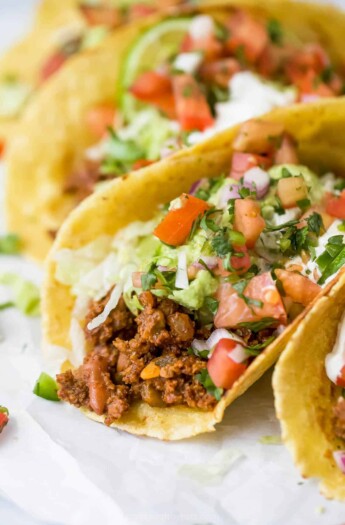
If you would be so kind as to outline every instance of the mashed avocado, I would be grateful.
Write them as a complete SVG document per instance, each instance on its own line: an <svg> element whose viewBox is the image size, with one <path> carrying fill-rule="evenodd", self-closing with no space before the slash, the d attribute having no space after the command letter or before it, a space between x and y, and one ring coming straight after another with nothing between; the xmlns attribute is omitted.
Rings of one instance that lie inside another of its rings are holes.
<svg viewBox="0 0 345 525"><path fill-rule="evenodd" d="M207 270L200 270L195 280L192 281L187 289L174 291L170 298L174 300L181 305L192 310L197 310L201 308L204 303L205 297L212 295L216 292L218 285L217 281Z"/></svg>

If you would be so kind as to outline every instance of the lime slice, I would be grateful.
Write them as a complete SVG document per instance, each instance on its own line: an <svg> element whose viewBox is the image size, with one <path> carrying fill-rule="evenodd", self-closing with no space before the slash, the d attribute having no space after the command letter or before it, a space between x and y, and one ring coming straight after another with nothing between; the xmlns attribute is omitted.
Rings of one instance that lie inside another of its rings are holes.
<svg viewBox="0 0 345 525"><path fill-rule="evenodd" d="M139 35L129 50L124 60L118 88L119 100L125 117L128 117L140 108L140 104L127 91L134 81L142 72L151 70L162 64L173 57L178 51L184 37L188 31L191 19L190 17L182 17L180 18L170 18L154 25Z"/></svg>

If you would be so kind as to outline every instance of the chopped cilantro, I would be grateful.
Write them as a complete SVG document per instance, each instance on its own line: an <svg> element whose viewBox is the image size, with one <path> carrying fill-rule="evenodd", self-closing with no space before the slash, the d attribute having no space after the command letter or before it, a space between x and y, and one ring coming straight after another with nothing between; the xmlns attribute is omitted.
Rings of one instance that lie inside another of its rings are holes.
<svg viewBox="0 0 345 525"><path fill-rule="evenodd" d="M342 180L337 181L334 186L334 189L338 191L341 191L345 189L345 179L340 179Z"/></svg>
<svg viewBox="0 0 345 525"><path fill-rule="evenodd" d="M211 241L211 245L217 256L222 257L224 257L231 252L231 246L226 228L221 228L212 239Z"/></svg>
<svg viewBox="0 0 345 525"><path fill-rule="evenodd" d="M294 219L285 223L275 226L266 225L265 232L271 232L283 230L290 227L295 225L299 223L299 221L298 219Z"/></svg>
<svg viewBox="0 0 345 525"><path fill-rule="evenodd" d="M245 348L246 352L250 355L256 356L260 354L262 350L268 346L269 344L275 340L275 336L272 335L263 342L255 345L251 345L251 346Z"/></svg>
<svg viewBox="0 0 345 525"><path fill-rule="evenodd" d="M264 317L258 321L248 322L242 322L237 325L240 327L246 328L256 333L267 328L276 326L278 322L277 321L276 319L269 317Z"/></svg>
<svg viewBox="0 0 345 525"><path fill-rule="evenodd" d="M204 359L208 358L209 352L209 350L208 349L202 350L198 350L194 348L190 347L187 351L187 354L190 355L195 355Z"/></svg>
<svg viewBox="0 0 345 525"><path fill-rule="evenodd" d="M146 291L150 290L157 282L157 277L154 270L155 270L155 264L152 264L149 269L147 273L142 274L141 278L141 282L143 290Z"/></svg>
<svg viewBox="0 0 345 525"><path fill-rule="evenodd" d="M219 306L219 301L214 298L210 296L206 296L204 300L204 304L210 312L214 315L216 314Z"/></svg>
<svg viewBox="0 0 345 525"><path fill-rule="evenodd" d="M297 202L297 206L302 210L300 211L304 212L310 207L311 203L311 201L309 199L305 198L306 199L302 199L298 201Z"/></svg>
<svg viewBox="0 0 345 525"><path fill-rule="evenodd" d="M323 70L320 75L321 80L326 83L328 83L331 81L334 74L334 71L332 65L327 65Z"/></svg>
<svg viewBox="0 0 345 525"><path fill-rule="evenodd" d="M202 371L195 376L196 380L201 383L209 394L215 397L218 402L220 400L223 393L223 389L215 386L207 370L208 369L203 369Z"/></svg>
<svg viewBox="0 0 345 525"><path fill-rule="evenodd" d="M316 212L313 212L307 219L307 221L309 232L315 233L318 237L320 234L321 229L324 229L322 218L320 214Z"/></svg>
<svg viewBox="0 0 345 525"><path fill-rule="evenodd" d="M272 43L273 43L277 45L281 45L283 40L283 32L281 24L277 19L269 19L267 23L267 32Z"/></svg>
<svg viewBox="0 0 345 525"><path fill-rule="evenodd" d="M3 310L14 307L15 306L14 302L8 301L9 302L0 303L0 311Z"/></svg>
<svg viewBox="0 0 345 525"><path fill-rule="evenodd" d="M209 230L216 232L220 230L221 228L216 223L214 219L210 218L211 216L216 214L220 212L221 210L212 209L205 212L200 221L200 227L206 231Z"/></svg>
<svg viewBox="0 0 345 525"><path fill-rule="evenodd" d="M330 237L323 253L316 259L316 263L321 271L322 274L318 281L318 284L324 284L326 280L339 270L345 263L345 245L343 242L343 235L335 235L337 236Z"/></svg>

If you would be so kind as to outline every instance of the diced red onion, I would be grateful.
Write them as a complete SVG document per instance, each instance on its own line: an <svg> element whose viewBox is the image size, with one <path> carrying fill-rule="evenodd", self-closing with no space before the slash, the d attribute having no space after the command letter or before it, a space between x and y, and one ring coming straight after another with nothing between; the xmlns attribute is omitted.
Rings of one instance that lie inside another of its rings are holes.
<svg viewBox="0 0 345 525"><path fill-rule="evenodd" d="M194 195L197 191L202 185L204 181L204 179L200 179L196 181L191 185L191 186L188 193L192 195Z"/></svg>
<svg viewBox="0 0 345 525"><path fill-rule="evenodd" d="M185 289L187 289L189 285L188 275L187 270L187 259L185 251L181 251L178 256L177 272L176 275L175 284L176 288Z"/></svg>
<svg viewBox="0 0 345 525"><path fill-rule="evenodd" d="M345 474L345 451L339 450L341 451L334 451L333 453L333 457L337 465L341 471L341 472Z"/></svg>
<svg viewBox="0 0 345 525"><path fill-rule="evenodd" d="M204 266L202 263L201 263L197 261L192 264L193 267L200 269L205 269L205 265L209 268L209 269L213 269L217 267L218 265L218 258L214 256L201 256L200 258L205 264Z"/></svg>
<svg viewBox="0 0 345 525"><path fill-rule="evenodd" d="M177 141L173 139L171 139L164 144L160 151L160 158L163 159L169 157L178 151L179 149Z"/></svg>
<svg viewBox="0 0 345 525"><path fill-rule="evenodd" d="M257 198L260 199L266 195L268 191L270 182L269 176L267 172L258 167L253 167L244 173L243 180L243 185L248 188L256 190Z"/></svg>
<svg viewBox="0 0 345 525"><path fill-rule="evenodd" d="M241 344L237 344L236 346L228 355L234 362L238 363L242 363L248 359L248 355L245 350L245 349Z"/></svg>
<svg viewBox="0 0 345 525"><path fill-rule="evenodd" d="M168 267L167 266L159 265L158 264L157 268L160 272L164 272L168 270Z"/></svg>
<svg viewBox="0 0 345 525"><path fill-rule="evenodd" d="M240 186L234 183L229 185L224 186L221 192L220 193L219 199L218 206L223 207L225 207L230 199L236 199L240 198L240 196L239 192Z"/></svg>

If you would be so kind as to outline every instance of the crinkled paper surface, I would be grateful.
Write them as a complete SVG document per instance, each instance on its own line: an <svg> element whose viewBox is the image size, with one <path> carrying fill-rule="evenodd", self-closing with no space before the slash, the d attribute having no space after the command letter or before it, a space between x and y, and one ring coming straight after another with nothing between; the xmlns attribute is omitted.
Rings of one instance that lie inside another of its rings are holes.
<svg viewBox="0 0 345 525"><path fill-rule="evenodd" d="M0 437L0 525L166 525L315 525L341 525L345 517L345 505L327 501L318 494L316 482L302 480L283 446L278 444L267 445L260 443L262 436L279 436L279 426L274 414L270 374L268 374L230 407L217 432L183 442L167 443L131 436L99 425L87 419L71 407L37 398L31 393L33 385L43 366L39 355L40 325L39 320L28 320L12 309L0 312L0 404L7 406L11 414L11 421ZM15 271L39 284L42 272L34 265L13 257L0 257L0 271ZM3 35L6 7L13 14L18 6L22 6L22 0L0 1L0 28ZM17 17L12 16L14 31ZM0 288L1 299L6 292Z"/></svg>

